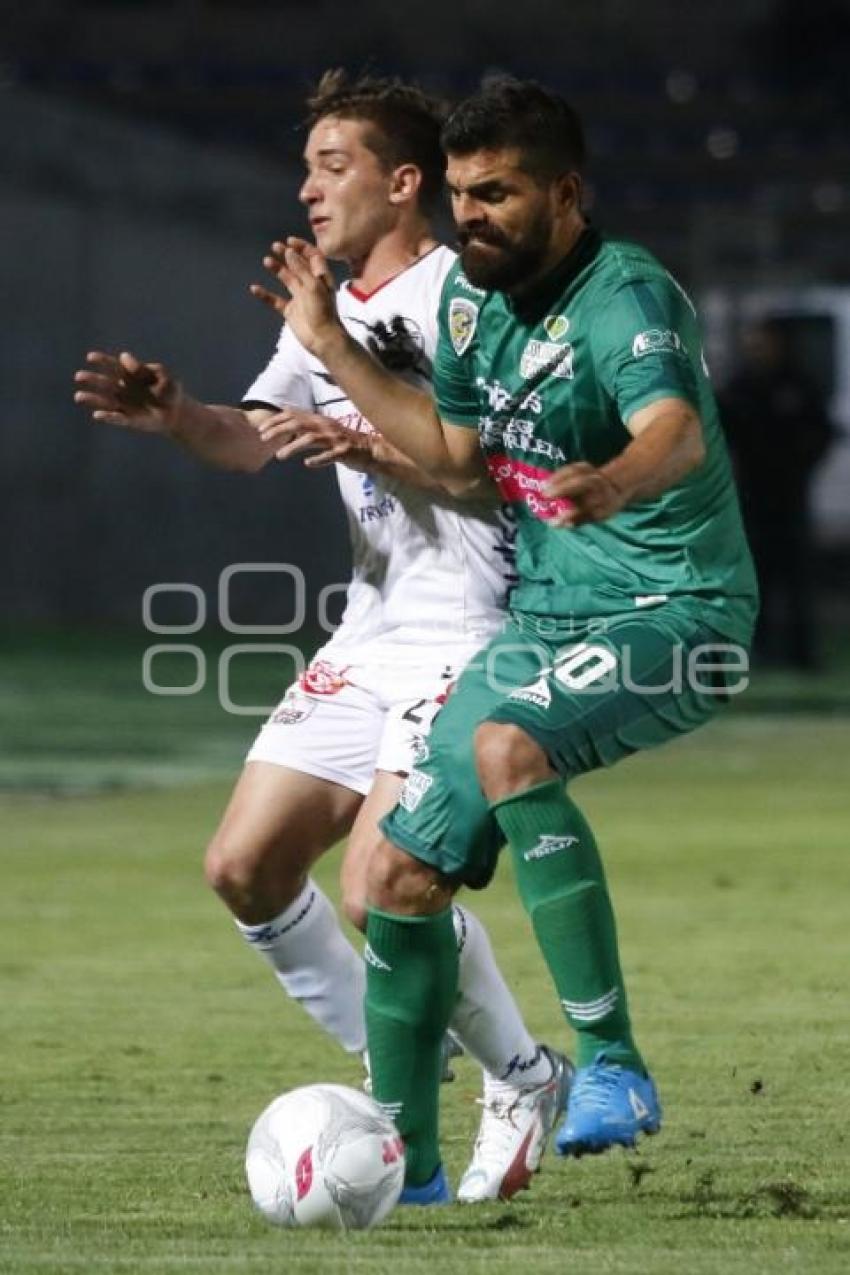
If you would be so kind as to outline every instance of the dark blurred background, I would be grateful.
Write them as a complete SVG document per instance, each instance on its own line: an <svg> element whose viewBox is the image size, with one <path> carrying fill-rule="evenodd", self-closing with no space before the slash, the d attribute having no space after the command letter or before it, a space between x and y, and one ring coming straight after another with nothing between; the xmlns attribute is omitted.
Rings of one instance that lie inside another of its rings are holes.
<svg viewBox="0 0 850 1275"><path fill-rule="evenodd" d="M412 6L375 0L357 6L294 0L82 0L3 5L0 45L0 223L4 328L0 351L0 427L3 613L17 623L139 622L142 591L159 581L192 582L213 598L218 574L230 562L292 561L303 565L316 587L346 577L345 531L331 477L276 465L255 478L210 473L161 442L94 425L71 402L71 377L88 347L125 348L170 364L194 394L211 401L236 402L273 349L275 325L246 293L269 239L304 226L297 200L303 100L312 81L330 64L415 77L426 87L454 97L472 89L488 68L534 76L569 96L585 117L592 156L587 203L602 228L649 244L695 297L703 312L709 362L719 389L744 370L763 376L766 407L755 443L767 485L783 492L796 474L793 499L756 502L750 513L777 574L777 633L767 635L765 659L817 667L835 634L847 630L850 497L850 4L844 0L727 0L710 5L648 0L526 0L522 5L480 0ZM776 558L795 561L790 583L806 580L810 649L782 633L783 571ZM773 368L750 367L753 326L766 316L778 319L785 345ZM274 619L282 598L260 584L246 602L252 620ZM730 406L729 431L747 482L746 446ZM793 450L809 419L822 445Z"/></svg>

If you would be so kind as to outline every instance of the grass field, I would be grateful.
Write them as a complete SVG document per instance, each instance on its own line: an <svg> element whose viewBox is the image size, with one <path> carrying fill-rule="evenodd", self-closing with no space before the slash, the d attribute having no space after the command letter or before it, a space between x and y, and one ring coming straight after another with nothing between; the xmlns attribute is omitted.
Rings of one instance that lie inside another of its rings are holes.
<svg viewBox="0 0 850 1275"><path fill-rule="evenodd" d="M253 1213L242 1182L242 1148L253 1117L276 1092L316 1078L358 1084L360 1071L282 997L263 964L240 944L222 908L203 886L199 860L254 722L221 718L211 700L155 700L138 694L138 665L125 647L96 653L82 640L54 650L34 642L6 651L8 676L0 692L5 734L0 942L0 1272L23 1272L375 1272L584 1272L641 1275L850 1271L850 1018L848 1014L850 717L831 714L736 713L683 742L584 781L574 790L598 829L618 906L623 951L639 1035L659 1081L666 1117L663 1133L639 1150L570 1165L549 1155L532 1191L509 1206L396 1212L379 1232L344 1237L274 1231ZM494 888L470 901L490 927L500 960L536 1032L555 1043L567 1039L504 863ZM445 1158L455 1182L467 1158L478 1119L476 1069L464 1058L456 1082L442 1091ZM318 876L333 894L337 856L330 856Z"/></svg>

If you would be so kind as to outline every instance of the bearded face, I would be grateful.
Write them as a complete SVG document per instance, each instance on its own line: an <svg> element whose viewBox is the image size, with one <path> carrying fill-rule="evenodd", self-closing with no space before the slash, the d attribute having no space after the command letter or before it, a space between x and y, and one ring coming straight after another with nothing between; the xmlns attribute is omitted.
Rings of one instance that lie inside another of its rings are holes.
<svg viewBox="0 0 850 1275"><path fill-rule="evenodd" d="M512 292L536 277L544 268L552 237L552 218L546 205L535 208L528 208L525 219L511 228L501 226L488 216L481 216L458 226L458 240L464 272L472 284L485 290Z"/></svg>

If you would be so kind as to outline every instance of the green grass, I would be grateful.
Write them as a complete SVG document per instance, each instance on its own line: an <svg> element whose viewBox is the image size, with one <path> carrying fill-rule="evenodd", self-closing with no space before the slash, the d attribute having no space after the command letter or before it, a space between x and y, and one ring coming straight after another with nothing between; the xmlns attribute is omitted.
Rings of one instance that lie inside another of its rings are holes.
<svg viewBox="0 0 850 1275"><path fill-rule="evenodd" d="M225 777L189 783L194 766L216 776L233 767L252 722L218 722L209 704L162 700L138 708L121 659L99 661L101 699L92 699L81 679L37 677L38 654L17 657L18 713L6 714L10 738L24 742L27 715L34 733L13 755L14 790L0 800L3 876L0 923L0 1272L43 1272L367 1272L371 1275L584 1272L630 1275L845 1272L850 1268L850 1173L847 986L850 867L847 851L850 720L831 716L731 716L687 740L576 784L576 794L594 822L610 870L636 1024L660 1084L666 1117L662 1134L639 1151L569 1164L549 1156L533 1190L510 1206L397 1212L376 1232L343 1237L273 1230L254 1214L244 1191L241 1156L252 1119L276 1092L316 1079L359 1084L359 1070L282 997L263 964L240 944L225 913L201 883L200 855L229 791ZM558 1043L566 1037L505 862L493 888L469 901L489 925L501 963L537 1034ZM445 1159L455 1182L469 1154L478 1116L476 1069L464 1058L456 1083L443 1089ZM338 855L331 855L318 875L333 894ZM32 715L48 699L54 714Z"/></svg>

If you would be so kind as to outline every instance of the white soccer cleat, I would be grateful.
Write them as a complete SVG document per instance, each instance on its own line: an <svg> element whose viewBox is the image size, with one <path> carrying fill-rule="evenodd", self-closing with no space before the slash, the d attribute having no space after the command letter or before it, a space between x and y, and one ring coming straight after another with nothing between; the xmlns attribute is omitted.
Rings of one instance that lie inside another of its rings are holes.
<svg viewBox="0 0 850 1275"><path fill-rule="evenodd" d="M509 1199L519 1191L528 1187L533 1176L537 1172L551 1132L566 1104L574 1069L568 1057L541 1046L552 1064L553 1076L543 1084L535 1086L517 1086L485 1076L482 1117L472 1159L461 1180L457 1193L457 1202L468 1203Z"/></svg>

